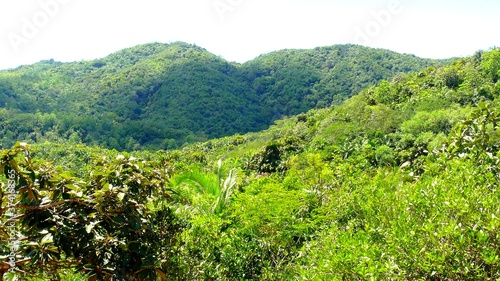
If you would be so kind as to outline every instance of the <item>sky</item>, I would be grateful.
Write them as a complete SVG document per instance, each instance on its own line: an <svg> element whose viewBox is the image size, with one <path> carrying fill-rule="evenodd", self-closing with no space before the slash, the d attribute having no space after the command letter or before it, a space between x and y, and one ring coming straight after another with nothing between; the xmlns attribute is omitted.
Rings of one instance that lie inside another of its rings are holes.
<svg viewBox="0 0 500 281"><path fill-rule="evenodd" d="M284 49L307 49L316 47L350 43L412 54L425 58L444 58L468 56L479 50L487 50L500 44L500 1L496 0L433 0L203 0L0 0L0 69L7 69L48 59L65 62L69 62L101 58L119 50L141 44L154 42L169 43L179 41L195 44L227 60L242 63L269 52Z"/></svg>

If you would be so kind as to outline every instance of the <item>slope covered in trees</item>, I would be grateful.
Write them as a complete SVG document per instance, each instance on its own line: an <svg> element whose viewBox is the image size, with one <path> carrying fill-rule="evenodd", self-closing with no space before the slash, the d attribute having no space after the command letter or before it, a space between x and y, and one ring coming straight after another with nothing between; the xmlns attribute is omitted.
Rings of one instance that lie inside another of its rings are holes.
<svg viewBox="0 0 500 281"><path fill-rule="evenodd" d="M6 146L13 145L13 140L36 142L64 140L68 139L121 150L173 148L196 141L265 129L275 120L307 111L313 108L322 108L336 103L383 79L388 79L399 73L421 69L439 61L427 60L388 51L348 45L317 48L312 50L284 50L264 55L244 64L229 63L199 47L183 43L162 44L154 43L126 49L97 60L71 63L60 63L50 60L0 72L0 121L3 125L0 131L0 141Z"/></svg>
<svg viewBox="0 0 500 281"><path fill-rule="evenodd" d="M20 178L18 213L29 213L17 225L25 238L18 251L20 269L28 276L45 276L66 268L105 280L139 279L144 280L335 280L497 280L500 276L500 195L499 191L500 50L493 49L442 67L434 67L384 80L376 86L368 87L339 105L313 110L280 120L264 131L215 139L190 145L175 151L136 151L131 155L78 144L37 144L27 154L28 146L21 144L2 152L0 164L6 175L12 168ZM2 224L2 252L8 256L8 230ZM2 215L8 209L4 193ZM76 237L85 243L67 243Z"/></svg>

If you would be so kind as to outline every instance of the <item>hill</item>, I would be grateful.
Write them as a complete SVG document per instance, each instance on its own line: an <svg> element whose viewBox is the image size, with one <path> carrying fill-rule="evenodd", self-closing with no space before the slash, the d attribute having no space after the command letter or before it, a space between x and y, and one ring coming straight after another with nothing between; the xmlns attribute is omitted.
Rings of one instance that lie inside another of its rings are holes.
<svg viewBox="0 0 500 281"><path fill-rule="evenodd" d="M20 247L18 256L28 256L37 267L23 266L24 274L35 276L38 268L51 277L50 265L56 265L55 272L65 267L82 270L98 278L121 278L133 276L141 279L232 280L496 280L500 277L500 234L499 152L500 144L500 49L494 49L452 62L449 66L433 67L395 77L365 89L338 105L317 109L279 120L267 130L195 143L174 151L135 151L132 155L76 143L58 144L36 144L32 150L23 143L1 153L0 166L8 177L8 170L14 168L24 187L19 189L21 199L17 211L27 213L19 223L26 246ZM9 243L6 235L1 235L2 245ZM2 247L3 254L8 255L10 247ZM2 234L8 232L3 222ZM7 193L3 193L3 202L7 201Z"/></svg>
<svg viewBox="0 0 500 281"><path fill-rule="evenodd" d="M321 108L338 103L362 89L383 79L389 79L402 72L415 71L431 65L446 62L422 59L409 55L403 55L385 50L373 49L352 45L342 45L304 50L283 50L264 55L243 64L230 63L196 46L179 42L170 44L151 43L123 50L98 60L69 63L61 63L50 60L0 72L0 121L4 125L0 131L0 141L6 146L12 145L14 139L32 142L73 140L122 150L175 148L193 142L265 129L275 120L307 111L313 108Z"/></svg>

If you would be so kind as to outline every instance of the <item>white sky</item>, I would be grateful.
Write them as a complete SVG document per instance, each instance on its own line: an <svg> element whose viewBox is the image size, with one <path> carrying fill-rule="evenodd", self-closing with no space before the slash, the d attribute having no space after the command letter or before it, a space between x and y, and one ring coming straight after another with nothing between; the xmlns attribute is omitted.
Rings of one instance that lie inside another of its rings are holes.
<svg viewBox="0 0 500 281"><path fill-rule="evenodd" d="M285 48L311 48L337 44L354 43L372 47L383 48L428 58L443 58L472 55L477 50L500 46L500 1L494 0L340 0L139 0L0 0L0 70L47 59L66 62L100 58L124 48L151 42L168 42L182 41L195 44L230 61L244 62L264 53Z"/></svg>

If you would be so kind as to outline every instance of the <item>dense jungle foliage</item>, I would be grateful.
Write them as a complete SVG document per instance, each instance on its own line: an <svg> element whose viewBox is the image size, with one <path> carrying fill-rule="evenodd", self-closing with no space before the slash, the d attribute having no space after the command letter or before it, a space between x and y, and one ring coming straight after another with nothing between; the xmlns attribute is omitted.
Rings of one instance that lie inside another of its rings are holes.
<svg viewBox="0 0 500 281"><path fill-rule="evenodd" d="M185 144L234 134L260 131L269 127L275 120L305 112L313 108L323 108L340 101L383 79L389 79L401 72L415 71L443 61L424 60L410 55L403 55L388 51L352 45L340 45L309 50L283 50L264 55L244 64L229 63L199 47L180 42L169 44L153 43L126 49L97 60L71 63L61 63L49 60L0 72L0 121L3 125L0 129L0 143L9 148L18 140L30 143L48 141L55 142L70 139L88 144L128 151L143 149L167 149L178 148Z"/></svg>
<svg viewBox="0 0 500 281"><path fill-rule="evenodd" d="M189 145L177 150L147 150L124 152L85 145L75 138L64 142L18 143L1 151L0 166L5 175L2 179L2 225L0 233L2 261L9 256L10 212L15 211L16 236L23 238L16 252L16 271L7 273L8 263L0 261L0 271L7 279L15 275L35 280L255 280L498 280L500 276L500 194L499 190L500 134L500 49L491 49L448 64L399 75L366 88L340 104L312 110L279 120L266 130L214 139ZM10 173L15 175L16 202L11 206L6 192Z"/></svg>

